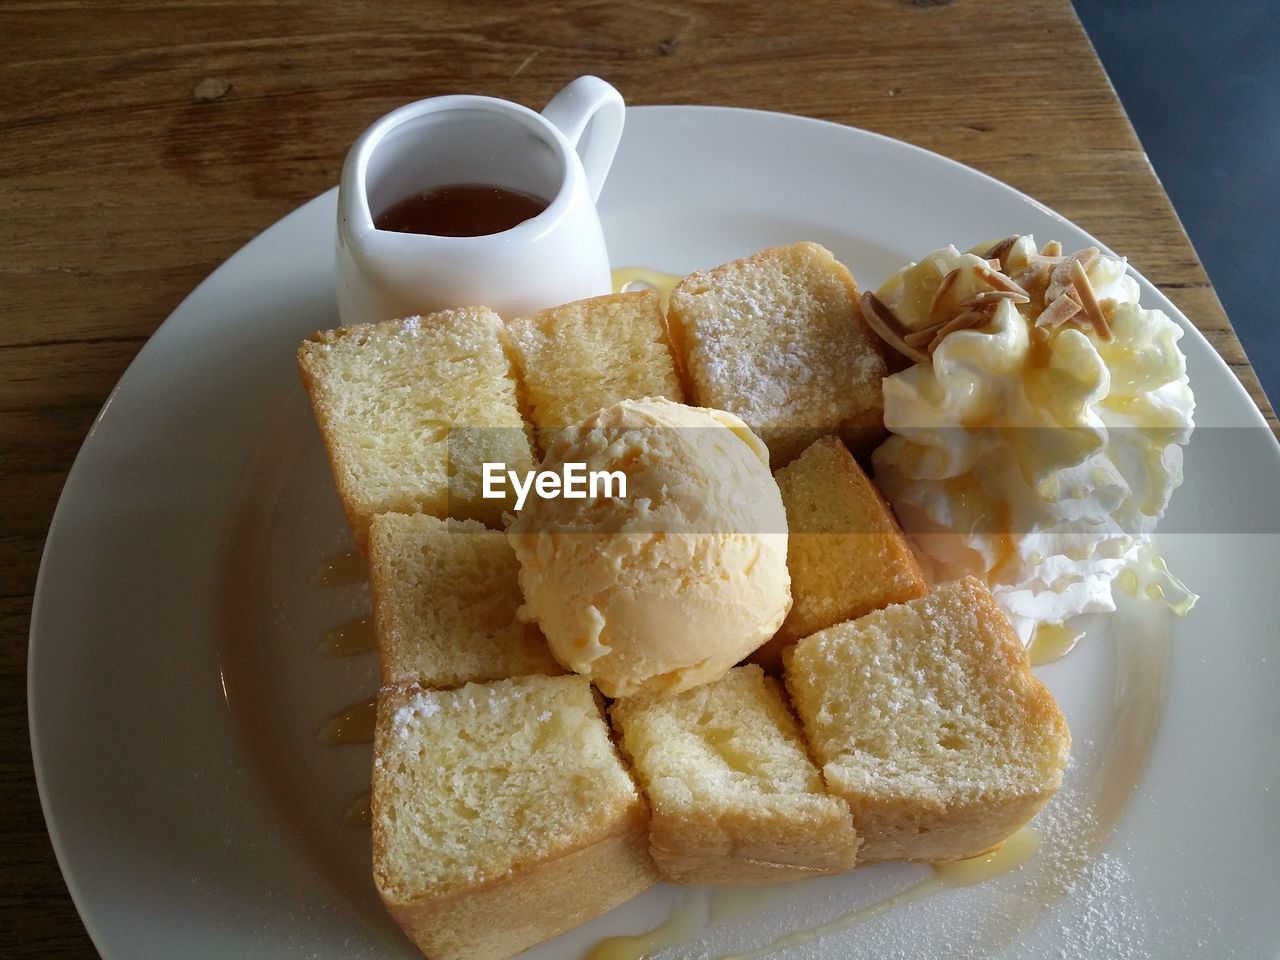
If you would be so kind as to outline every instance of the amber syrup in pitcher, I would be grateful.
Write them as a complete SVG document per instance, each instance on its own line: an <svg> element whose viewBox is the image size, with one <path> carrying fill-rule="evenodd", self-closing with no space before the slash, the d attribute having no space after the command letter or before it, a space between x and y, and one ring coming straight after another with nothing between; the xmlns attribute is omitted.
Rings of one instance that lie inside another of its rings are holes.
<svg viewBox="0 0 1280 960"><path fill-rule="evenodd" d="M486 184L464 183L437 187L414 194L394 204L376 218L375 225L378 230L448 237L466 237L490 235L508 230L544 211L550 202L530 194Z"/></svg>

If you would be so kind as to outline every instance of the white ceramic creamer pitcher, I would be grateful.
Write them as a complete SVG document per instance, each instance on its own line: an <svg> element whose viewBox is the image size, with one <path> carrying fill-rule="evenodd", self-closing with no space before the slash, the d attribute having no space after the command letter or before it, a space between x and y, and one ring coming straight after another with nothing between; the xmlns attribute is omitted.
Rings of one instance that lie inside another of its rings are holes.
<svg viewBox="0 0 1280 960"><path fill-rule="evenodd" d="M541 114L506 100L470 95L443 96L411 103L384 116L361 134L345 160L339 187L336 272L338 302L343 324L378 321L458 306L484 305L509 318L577 299L606 294L611 290L609 258L595 205L622 134L625 108L620 94L604 80L586 75L570 83L554 97ZM502 232L479 236L437 236L377 229L375 222L384 212L413 194L459 184L486 184L549 200L542 212Z"/></svg>

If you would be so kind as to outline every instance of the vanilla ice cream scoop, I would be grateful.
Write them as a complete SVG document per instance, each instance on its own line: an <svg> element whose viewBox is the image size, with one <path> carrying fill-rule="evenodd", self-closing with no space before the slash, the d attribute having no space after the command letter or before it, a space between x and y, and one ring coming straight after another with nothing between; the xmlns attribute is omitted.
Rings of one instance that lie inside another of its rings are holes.
<svg viewBox="0 0 1280 960"><path fill-rule="evenodd" d="M723 411L690 407L662 399L623 401L564 431L547 451L541 470L563 473L566 464L583 463L587 472L620 472L626 476L626 496L575 498L530 496L507 532L520 562L520 583L526 599L520 615L539 624L555 656L564 666L589 677L610 698L645 692L674 692L716 680L776 632L790 608L790 579L786 565L787 524L779 490L768 468L768 449L739 418Z"/></svg>

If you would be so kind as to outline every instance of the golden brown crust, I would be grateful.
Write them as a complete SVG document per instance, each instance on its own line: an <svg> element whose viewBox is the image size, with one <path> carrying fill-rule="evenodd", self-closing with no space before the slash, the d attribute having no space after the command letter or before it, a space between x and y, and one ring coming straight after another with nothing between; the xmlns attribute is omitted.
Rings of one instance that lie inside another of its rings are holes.
<svg viewBox="0 0 1280 960"><path fill-rule="evenodd" d="M775 673L780 668L782 651L798 639L835 624L857 618L882 607L921 597L928 591L923 573L887 502L838 438L829 435L814 442L798 459L775 473L789 518L788 567L792 577L792 608L779 633L750 657Z"/></svg>
<svg viewBox="0 0 1280 960"><path fill-rule="evenodd" d="M315 416L326 455L344 513L358 548L367 555L368 528L371 517L360 508L358 493L346 481L336 445L333 441L333 425L329 415L329 406L325 401L323 383L315 371L314 354L307 346L312 342L322 343L329 342L325 335L340 333L350 328L341 328L334 331L322 331L314 334L298 348L296 356L304 388L307 393Z"/></svg>
<svg viewBox="0 0 1280 960"><path fill-rule="evenodd" d="M514 865L507 874L470 887L458 888L412 902L399 902L379 884L379 893L390 914L415 944L432 960L504 960L577 926L642 892L659 880L648 851L648 812L639 800L620 816L611 830L567 848L549 860Z"/></svg>
<svg viewBox="0 0 1280 960"><path fill-rule="evenodd" d="M552 655L537 625L518 620L517 611L523 600L518 584L518 563L504 533L485 528L476 521L446 521L423 515L383 514L372 519L368 542L368 572L382 684L419 682L436 690L530 674L558 675L565 672Z"/></svg>
<svg viewBox="0 0 1280 960"><path fill-rule="evenodd" d="M999 845L1034 816L1056 792L1056 788L1025 795L934 805L919 799L888 801L881 797L863 795L852 789L843 789L838 775L828 771L833 791L847 799L864 841L860 862L867 863L901 860L932 863L977 857Z"/></svg>
<svg viewBox="0 0 1280 960"><path fill-rule="evenodd" d="M606 295L565 304L505 322L501 334L504 348L516 374L521 410L535 429L540 449L545 452L557 432L616 402L658 396L682 403L684 396L658 295L654 290Z"/></svg>
<svg viewBox="0 0 1280 960"><path fill-rule="evenodd" d="M746 885L780 882L847 871L855 865L859 843L846 805L835 797L810 796L801 802L778 804L774 809L740 806L714 811L708 809L674 810L655 807L650 828L650 850L664 880L682 884Z"/></svg>
<svg viewBox="0 0 1280 960"><path fill-rule="evenodd" d="M388 825L405 816L422 815L424 809L410 810L392 782L392 752L426 750L429 743L403 740L403 711L421 694L434 699L415 708L425 717L452 716L449 725L475 733L467 718L492 716L493 701L484 701L486 690L513 689L511 684L480 685L438 694L416 685L389 685L379 692L371 814L374 883L389 913L425 954L435 960L503 960L582 923L645 890L659 879L648 850L649 811L645 802L628 781L624 791L598 781L591 803L600 808L591 812L594 828L575 818L562 836L542 834L535 850L512 846L472 878L455 866L435 881L414 880L408 889L395 864ZM512 682L534 692L578 682L590 692L592 724L599 723L605 737L607 729L598 697L582 678L530 678ZM556 803L557 796L530 796L529 803ZM601 768L582 764L575 775L590 776ZM517 724L538 706L531 706L511 718ZM472 778L496 776L493 772L471 771ZM616 763L616 749L609 743L610 764ZM574 772L567 771L561 777L567 787ZM500 829L513 829L513 824L499 824ZM473 856L472 863L486 862Z"/></svg>
<svg viewBox="0 0 1280 960"><path fill-rule="evenodd" d="M828 794L808 753L799 724L787 705L780 684L753 664L735 668L720 681L672 696L646 695L616 700L609 711L626 756L651 805L650 849L664 880L678 883L743 884L775 882L843 871L853 867L859 842L846 803Z"/></svg>
<svg viewBox="0 0 1280 960"><path fill-rule="evenodd" d="M969 578L943 587L933 595L816 633L788 650L784 658L788 689L830 790L849 802L856 830L863 839L861 861L904 859L928 862L970 857L990 849L1029 820L1059 788L1070 745L1070 731L1051 693L1031 671L1028 655L984 584ZM861 697L877 695L869 685L886 686L889 671L916 671L957 670L965 679L936 677L927 681L937 709L913 715L903 697L918 697L909 675L893 685L901 715L895 714L894 756L880 739L876 720L862 720ZM957 690L963 698L963 713L980 718L991 738L983 745L974 745L947 723L955 715ZM927 652L922 658L903 651L910 647ZM870 667L864 657L879 658Z"/></svg>
<svg viewBox="0 0 1280 960"><path fill-rule="evenodd" d="M317 332L299 346L297 357L302 379L313 408L343 507L361 550L365 549L371 516L388 511L474 518L498 528L509 502L481 497L481 463L486 460L506 461L514 469L533 466L528 427L518 411L515 383L499 337L502 319L485 308L468 307L428 315Z"/></svg>
<svg viewBox="0 0 1280 960"><path fill-rule="evenodd" d="M684 278L671 293L667 315L673 347L678 351L690 402L730 411L745 420L768 444L774 468L788 463L820 435L839 430L857 450L868 452L884 435L880 382L885 373L887 352L860 315L858 286L848 269L817 243L805 242L771 248ZM787 368L788 361L804 370Z"/></svg>

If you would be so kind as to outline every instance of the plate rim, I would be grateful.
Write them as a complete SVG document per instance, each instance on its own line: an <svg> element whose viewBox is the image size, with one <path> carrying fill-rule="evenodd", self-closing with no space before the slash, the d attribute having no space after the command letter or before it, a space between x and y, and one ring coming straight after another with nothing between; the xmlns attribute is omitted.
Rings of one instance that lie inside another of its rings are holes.
<svg viewBox="0 0 1280 960"><path fill-rule="evenodd" d="M45 697L40 691L42 626L47 616L50 568L57 537L71 521L69 495L99 448L98 430L110 415L116 397L127 389L165 337L176 335L188 304L217 283L222 275L235 269L236 263L253 255L253 248L269 244L271 235L287 229L287 224L311 206L325 203L338 190L335 186L302 203L252 236L191 289L152 331L104 399L75 455L65 477L45 537L33 590L28 634L26 687L28 736L36 788L46 829L62 879L90 940L104 959L116 955L97 927L93 909L72 864L72 855L50 810L48 758L43 754L40 712ZM825 134L870 138L884 147L907 150L936 163L978 178L1058 221L1098 240L1066 217L1022 191L973 166L911 142L857 126L799 114L755 108L701 104L628 105L627 112L728 114L757 123L796 124L823 130ZM1145 288L1155 292L1159 302L1152 305L1164 310L1188 333L1197 338L1226 375L1234 393L1229 402L1251 421L1247 426L1262 428L1271 439L1269 447L1276 472L1280 477L1280 442L1233 370L1206 336L1158 286L1131 266ZM1111 252L1105 244L1097 243L1104 251Z"/></svg>

